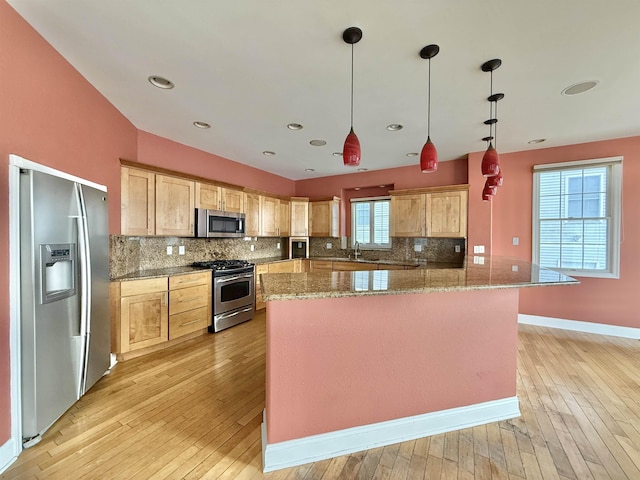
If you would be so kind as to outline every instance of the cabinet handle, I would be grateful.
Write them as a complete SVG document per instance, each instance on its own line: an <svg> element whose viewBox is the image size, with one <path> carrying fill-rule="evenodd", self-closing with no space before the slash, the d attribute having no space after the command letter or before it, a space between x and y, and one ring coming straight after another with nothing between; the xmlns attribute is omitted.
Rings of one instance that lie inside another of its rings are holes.
<svg viewBox="0 0 640 480"><path fill-rule="evenodd" d="M180 300L181 302L185 303L199 300L199 297L191 297L189 298L184 298Z"/></svg>

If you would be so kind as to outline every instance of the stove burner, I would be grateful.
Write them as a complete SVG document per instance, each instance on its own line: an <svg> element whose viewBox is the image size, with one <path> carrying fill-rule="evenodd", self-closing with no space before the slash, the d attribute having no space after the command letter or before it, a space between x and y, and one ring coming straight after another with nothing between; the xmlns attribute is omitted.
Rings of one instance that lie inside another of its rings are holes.
<svg viewBox="0 0 640 480"><path fill-rule="evenodd" d="M217 271L224 270L232 270L242 268L246 268L252 264L244 260L213 260L211 261L195 262L191 265L195 267L205 268L209 268Z"/></svg>

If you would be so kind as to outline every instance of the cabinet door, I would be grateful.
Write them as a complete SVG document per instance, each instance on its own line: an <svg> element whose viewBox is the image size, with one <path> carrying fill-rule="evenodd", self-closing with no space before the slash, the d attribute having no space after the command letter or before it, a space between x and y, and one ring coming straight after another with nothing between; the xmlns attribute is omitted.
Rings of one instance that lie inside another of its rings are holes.
<svg viewBox="0 0 640 480"><path fill-rule="evenodd" d="M190 236L194 235L195 182L175 177L160 175L156 175L156 235Z"/></svg>
<svg viewBox="0 0 640 480"><path fill-rule="evenodd" d="M427 236L432 237L461 238L466 237L467 223L467 205L468 191L454 191L452 192L440 192L427 194L426 199Z"/></svg>
<svg viewBox="0 0 640 480"><path fill-rule="evenodd" d="M195 187L195 207L200 208L216 210L221 210L222 206L221 191L220 187L213 185L204 183L196 182Z"/></svg>
<svg viewBox="0 0 640 480"><path fill-rule="evenodd" d="M258 194L246 193L245 198L245 212L246 216L245 223L245 232L246 236L256 236L260 235L260 197Z"/></svg>
<svg viewBox="0 0 640 480"><path fill-rule="evenodd" d="M317 260L309 260L309 272L328 271L333 271L333 261Z"/></svg>
<svg viewBox="0 0 640 480"><path fill-rule="evenodd" d="M199 285L191 287L183 288L169 291L169 314L172 315L194 309L203 307L206 308L210 299L210 290L208 285Z"/></svg>
<svg viewBox="0 0 640 480"><path fill-rule="evenodd" d="M339 201L332 200L330 201L324 201L310 202L310 232L309 236L322 237L337 237L339 228Z"/></svg>
<svg viewBox="0 0 640 480"><path fill-rule="evenodd" d="M245 213L245 209L244 192L240 190L221 188L223 210L225 211L239 213Z"/></svg>
<svg viewBox="0 0 640 480"><path fill-rule="evenodd" d="M295 265L293 260L288 261L284 261L271 263L269 265L269 273L294 273Z"/></svg>
<svg viewBox="0 0 640 480"><path fill-rule="evenodd" d="M201 308L194 309L177 314L171 315L169 318L169 340L175 339L193 332L207 328L211 320L206 307L199 307Z"/></svg>
<svg viewBox="0 0 640 480"><path fill-rule="evenodd" d="M255 266L255 290L256 294L255 303L255 309L257 310L265 308L265 302L263 301L261 287L260 275L269 272L269 264L263 264Z"/></svg>
<svg viewBox="0 0 640 480"><path fill-rule="evenodd" d="M261 221L260 235L266 237L278 236L278 226L279 204L279 199L265 196L260 196L260 223Z"/></svg>
<svg viewBox="0 0 640 480"><path fill-rule="evenodd" d="M121 170L121 233L124 235L155 235L155 174L150 172L122 167Z"/></svg>
<svg viewBox="0 0 640 480"><path fill-rule="evenodd" d="M122 329L122 336L121 343L122 353L158 344L168 340L168 317L167 292L152 293L122 297L120 301Z"/></svg>
<svg viewBox="0 0 640 480"><path fill-rule="evenodd" d="M415 195L400 195L391 197L391 236L400 237L426 237L425 193Z"/></svg>
<svg viewBox="0 0 640 480"><path fill-rule="evenodd" d="M290 236L290 221L291 217L290 212L290 202L287 200L279 199L279 221L278 236L282 237L286 237Z"/></svg>
<svg viewBox="0 0 640 480"><path fill-rule="evenodd" d="M297 237L305 237L309 235L309 201L302 201L292 200L290 208L291 212L290 231L290 236Z"/></svg>

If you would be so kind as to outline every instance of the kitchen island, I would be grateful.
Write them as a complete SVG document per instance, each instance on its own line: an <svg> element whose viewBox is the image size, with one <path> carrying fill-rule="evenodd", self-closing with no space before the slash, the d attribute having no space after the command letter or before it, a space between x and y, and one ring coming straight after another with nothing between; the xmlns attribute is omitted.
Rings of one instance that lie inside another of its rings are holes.
<svg viewBox="0 0 640 480"><path fill-rule="evenodd" d="M577 280L521 260L497 257L476 257L466 261L461 268L429 268L429 264L418 269L262 274L262 292L267 304L266 404L263 426L263 470L269 471L444 432L519 416L516 386L517 324L519 288L578 284Z"/></svg>

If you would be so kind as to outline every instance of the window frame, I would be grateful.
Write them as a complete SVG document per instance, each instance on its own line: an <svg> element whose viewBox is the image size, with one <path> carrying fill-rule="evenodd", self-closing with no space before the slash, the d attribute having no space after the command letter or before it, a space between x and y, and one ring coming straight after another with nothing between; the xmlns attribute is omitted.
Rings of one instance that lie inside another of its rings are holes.
<svg viewBox="0 0 640 480"><path fill-rule="evenodd" d="M392 246L392 238L390 234L391 222L390 216L391 202L391 196L379 196L377 197L369 197L353 198L350 200L351 204L351 247L354 248L356 240L356 222L355 207L357 203L369 203L373 207L374 202L386 201L389 205L389 221L387 227L389 231L389 242L386 244L364 243L360 242L359 245L362 250L391 250ZM370 208L370 229L371 239L375 238L374 233L374 225L373 221L374 213L374 209Z"/></svg>
<svg viewBox="0 0 640 480"><path fill-rule="evenodd" d="M575 268L547 267L555 271L574 277L619 278L620 270L620 253L622 202L622 172L623 156L535 165L533 169L532 230L532 260L534 264L540 265L540 173L551 171L570 171L601 166L610 168L606 188L606 197L607 211L604 215L610 219L610 227L607 240L607 256L608 270L602 270ZM580 220L588 219L591 217L585 217L583 212L583 216L574 218Z"/></svg>

